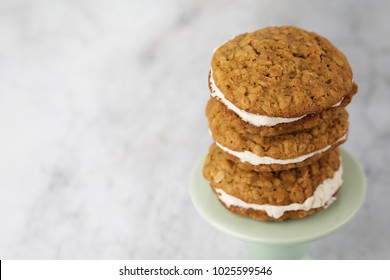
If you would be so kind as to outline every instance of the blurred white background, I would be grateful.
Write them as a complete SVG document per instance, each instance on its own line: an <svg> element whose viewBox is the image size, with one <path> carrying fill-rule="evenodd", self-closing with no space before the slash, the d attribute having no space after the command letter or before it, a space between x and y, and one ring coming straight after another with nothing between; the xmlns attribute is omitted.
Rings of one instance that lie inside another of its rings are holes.
<svg viewBox="0 0 390 280"><path fill-rule="evenodd" d="M352 222L338 232L316 243L312 248L313 257L321 259L390 259L390 221L389 217L390 177L389 169L390 155L390 38L388 29L390 25L390 1L349 0L301 1L248 1L164 0L110 1L94 0L53 1L1 0L0 5L0 259L225 259L246 258L244 244L214 229L204 221L193 208L188 193L189 175L194 161L204 153L212 141L208 134L204 109L208 97L207 78L212 50L234 35L272 25L297 25L325 36L347 55L360 90L349 107L351 125L348 143L344 145L362 164L368 178L368 194L364 206Z"/></svg>

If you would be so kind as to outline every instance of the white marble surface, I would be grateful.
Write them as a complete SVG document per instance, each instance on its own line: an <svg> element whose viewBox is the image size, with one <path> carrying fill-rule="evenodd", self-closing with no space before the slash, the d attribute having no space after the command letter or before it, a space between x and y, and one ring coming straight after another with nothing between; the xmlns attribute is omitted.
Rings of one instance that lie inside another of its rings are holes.
<svg viewBox="0 0 390 280"><path fill-rule="evenodd" d="M367 175L369 192L364 207L352 222L340 231L318 242L312 249L313 257L328 259L390 259L390 221L389 217L390 179L389 165L390 117L390 1L197 1L193 0L137 1L92 1L84 0L62 1L24 1L2 0L0 7L0 258L17 259L144 259L183 259L245 258L245 250L242 243L217 231L203 221L193 208L188 195L189 173L194 162L207 148L211 141L207 131L204 109L208 97L207 76L212 49L233 35L270 25L293 24L315 31L327 37L347 55L354 70L354 78L361 88L349 108L351 127L349 142L344 146L360 161Z"/></svg>

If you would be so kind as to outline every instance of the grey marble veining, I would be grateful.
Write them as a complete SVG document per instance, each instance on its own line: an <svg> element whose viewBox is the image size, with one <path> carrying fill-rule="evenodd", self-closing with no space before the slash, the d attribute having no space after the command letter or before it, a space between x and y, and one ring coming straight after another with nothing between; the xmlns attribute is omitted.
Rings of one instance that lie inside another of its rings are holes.
<svg viewBox="0 0 390 280"><path fill-rule="evenodd" d="M212 49L233 35L271 25L293 24L320 33L328 38L347 55L354 71L354 78L359 85L359 91L350 106L350 136L345 146L361 163L368 178L368 194L364 206L352 222L338 232L316 243L312 249L312 256L323 259L390 259L390 220L388 216L390 191L390 123L390 39L388 35L390 7L390 1L253 1L203 1L199 0L131 1L17 1L3 0L0 4L0 259L184 259L245 258L245 248L241 242L219 232L204 222L191 205L188 192L189 173L195 160L204 153L211 142L203 110L208 98L207 77Z"/></svg>

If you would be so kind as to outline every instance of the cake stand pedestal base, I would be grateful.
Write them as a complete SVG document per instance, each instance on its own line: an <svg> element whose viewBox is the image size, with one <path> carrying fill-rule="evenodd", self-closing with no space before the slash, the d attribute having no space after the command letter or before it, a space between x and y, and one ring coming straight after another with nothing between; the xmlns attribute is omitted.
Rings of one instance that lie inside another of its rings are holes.
<svg viewBox="0 0 390 280"><path fill-rule="evenodd" d="M248 259L259 260L263 260L270 259L275 260L280 259L284 260L291 259L311 259L310 255L308 254L308 250L310 246L310 243L296 243L280 245L281 244L272 244L258 243L246 241L246 245L248 252Z"/></svg>
<svg viewBox="0 0 390 280"><path fill-rule="evenodd" d="M350 221L362 205L364 200L366 189L366 181L364 175L357 161L345 150L341 149L341 153L343 169L343 184L338 193L336 201L326 209L302 219L292 219L281 222L264 222L241 216L232 213L224 208L219 202L215 194L213 193L209 184L203 177L202 173L204 157L198 160L193 169L190 180L190 196L195 207L201 216L211 225L225 233L244 241L247 246L249 259L310 259L308 251L311 242L324 237L334 232ZM332 248L334 251L338 248Z"/></svg>

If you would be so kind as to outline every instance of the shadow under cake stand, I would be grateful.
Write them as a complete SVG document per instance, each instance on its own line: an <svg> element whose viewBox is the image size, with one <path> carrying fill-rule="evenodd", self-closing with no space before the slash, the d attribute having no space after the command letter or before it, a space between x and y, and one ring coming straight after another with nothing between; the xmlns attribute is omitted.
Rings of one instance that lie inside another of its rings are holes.
<svg viewBox="0 0 390 280"><path fill-rule="evenodd" d="M365 197L366 187L366 182L364 174L358 163L347 151L340 149L341 153L343 169L343 184L338 193L336 201L326 209L302 219L291 219L281 222L264 222L241 216L232 213L223 207L218 200L216 196L212 191L208 181L205 180L202 174L203 170L204 157L197 161L192 171L190 181L190 196L195 207L201 216L211 225L225 233L244 241L246 243L249 255L249 259L310 259L308 252L309 245L313 241L324 237L337 230L350 221L362 205Z"/></svg>

